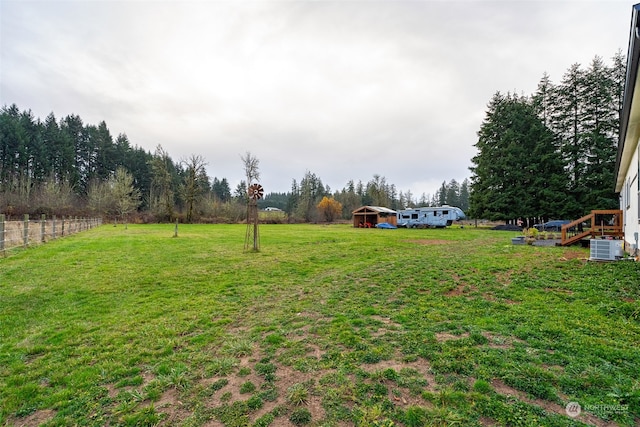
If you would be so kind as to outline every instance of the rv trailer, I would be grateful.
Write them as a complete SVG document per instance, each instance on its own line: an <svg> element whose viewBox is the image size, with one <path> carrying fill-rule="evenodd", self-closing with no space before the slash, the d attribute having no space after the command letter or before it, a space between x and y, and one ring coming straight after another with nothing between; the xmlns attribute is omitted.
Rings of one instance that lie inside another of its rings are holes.
<svg viewBox="0 0 640 427"><path fill-rule="evenodd" d="M460 208L445 205L440 207L423 207L400 210L397 211L397 223L398 227L415 228L443 228L451 225L455 221L461 220L466 218L464 213Z"/></svg>

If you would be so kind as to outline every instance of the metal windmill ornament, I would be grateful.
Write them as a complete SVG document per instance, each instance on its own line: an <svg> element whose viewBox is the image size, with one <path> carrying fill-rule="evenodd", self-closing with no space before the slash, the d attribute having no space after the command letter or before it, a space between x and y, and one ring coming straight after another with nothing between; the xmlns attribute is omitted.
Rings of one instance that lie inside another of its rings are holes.
<svg viewBox="0 0 640 427"><path fill-rule="evenodd" d="M248 192L249 198L256 201L262 198L264 194L264 190L262 186L259 184L253 184L249 187Z"/></svg>
<svg viewBox="0 0 640 427"><path fill-rule="evenodd" d="M262 198L264 195L264 190L262 186L256 183L249 186L247 192L248 198L247 221L247 229L245 241L245 251L249 249L250 245L253 244L253 251L259 251L259 240L258 217L257 200Z"/></svg>

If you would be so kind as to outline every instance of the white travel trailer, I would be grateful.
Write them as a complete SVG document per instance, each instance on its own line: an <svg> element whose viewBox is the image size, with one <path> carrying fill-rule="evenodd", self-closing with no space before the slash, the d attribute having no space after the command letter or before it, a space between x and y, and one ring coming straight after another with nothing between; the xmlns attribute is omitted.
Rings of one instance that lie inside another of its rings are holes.
<svg viewBox="0 0 640 427"><path fill-rule="evenodd" d="M460 208L445 205L440 207L423 207L401 210L397 211L397 223L398 227L415 228L443 228L451 225L455 221L461 220L466 218L464 213Z"/></svg>

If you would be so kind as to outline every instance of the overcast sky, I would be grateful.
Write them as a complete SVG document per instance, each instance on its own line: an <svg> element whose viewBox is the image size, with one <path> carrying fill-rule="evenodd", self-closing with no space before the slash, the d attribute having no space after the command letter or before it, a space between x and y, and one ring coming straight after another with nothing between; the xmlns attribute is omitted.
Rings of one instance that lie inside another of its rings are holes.
<svg viewBox="0 0 640 427"><path fill-rule="evenodd" d="M626 54L633 1L431 1L427 0L297 1L176 1L58 1L0 0L0 104L31 111L42 120L52 111L58 120L75 113L88 125L105 121L114 137L125 132L132 144L153 152L159 143L176 162L195 154L205 158L209 177L227 178L233 190L245 174L240 156L249 151L260 160L261 182L267 192L286 192L310 170L334 191L344 188L349 180L368 182L376 173L404 192L433 194L443 181L467 179L477 136L489 100L496 91L532 94L545 71L557 84L571 64L579 63L586 67L597 54L608 63L619 48Z"/></svg>

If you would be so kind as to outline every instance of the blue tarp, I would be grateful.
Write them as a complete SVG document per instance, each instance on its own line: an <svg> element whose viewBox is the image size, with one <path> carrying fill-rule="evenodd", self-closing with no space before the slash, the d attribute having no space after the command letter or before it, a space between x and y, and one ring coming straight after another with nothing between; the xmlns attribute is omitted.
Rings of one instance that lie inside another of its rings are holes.
<svg viewBox="0 0 640 427"><path fill-rule="evenodd" d="M391 224L384 222L380 223L378 223L374 226L377 228L390 229L396 229L397 227Z"/></svg>

